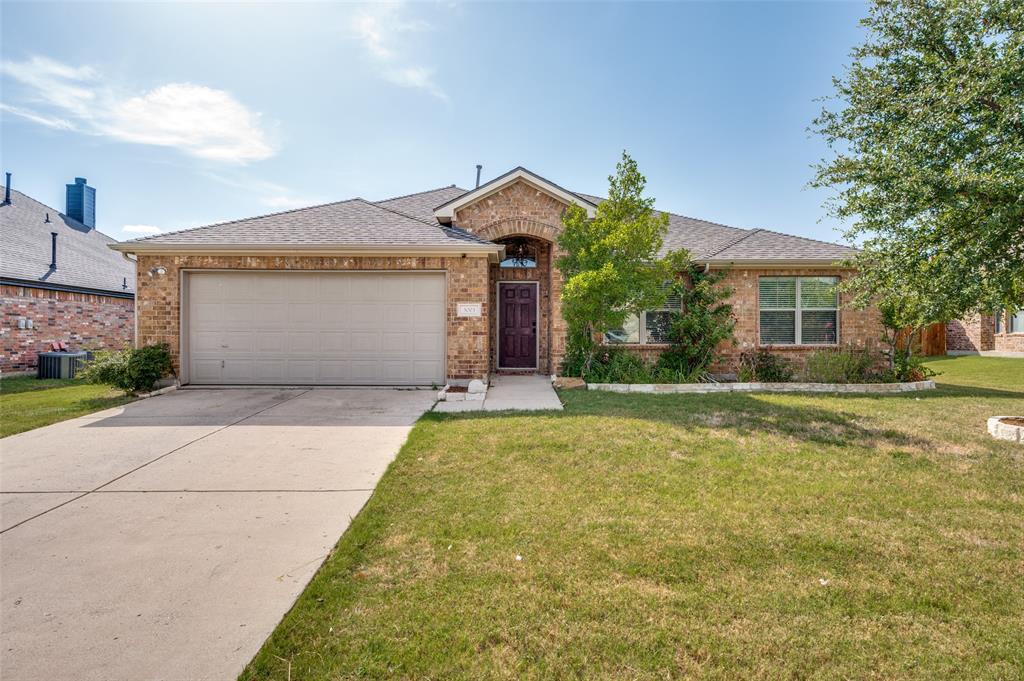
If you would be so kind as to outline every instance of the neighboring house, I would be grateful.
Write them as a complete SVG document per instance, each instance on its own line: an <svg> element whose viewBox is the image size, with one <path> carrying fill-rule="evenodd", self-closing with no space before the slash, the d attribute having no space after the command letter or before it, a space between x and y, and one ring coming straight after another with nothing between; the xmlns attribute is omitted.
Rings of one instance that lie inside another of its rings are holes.
<svg viewBox="0 0 1024 681"><path fill-rule="evenodd" d="M982 352L1003 352L1024 353L1024 309L1013 313L1006 311L1000 311L993 314L975 315L965 319L952 321L947 324L946 345L949 354L974 354Z"/></svg>
<svg viewBox="0 0 1024 681"><path fill-rule="evenodd" d="M67 210L63 213L11 188L8 174L0 211L0 293L3 319L0 328L0 372L28 371L37 365L37 353L48 349L54 341L64 341L70 349L120 348L133 341L135 273L134 265L121 255L109 249L117 241L95 230L95 191L82 177L66 187Z"/></svg>
<svg viewBox="0 0 1024 681"><path fill-rule="evenodd" d="M167 342L174 352L183 382L202 384L438 384L481 378L498 369L557 373L565 351L566 326L561 314L562 279L555 265L562 213L570 202L580 205L593 215L601 198L572 192L519 167L469 192L452 186L376 202L355 199L170 233L110 246L138 257L138 328L140 344ZM840 344L874 344L881 335L877 312L842 309L831 285L850 274L835 263L853 252L846 247L760 229L745 230L672 214L665 248L686 247L699 264L728 271L726 283L733 287L739 347L727 349L726 369L735 368L739 352L764 346L798 359L819 347ZM610 335L609 342L623 343L649 354L664 349L664 311L651 311Z"/></svg>

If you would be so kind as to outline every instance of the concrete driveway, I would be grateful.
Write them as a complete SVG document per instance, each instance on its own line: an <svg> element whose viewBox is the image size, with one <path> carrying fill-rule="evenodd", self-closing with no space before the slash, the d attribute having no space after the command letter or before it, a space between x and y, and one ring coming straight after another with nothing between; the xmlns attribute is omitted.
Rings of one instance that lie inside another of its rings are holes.
<svg viewBox="0 0 1024 681"><path fill-rule="evenodd" d="M0 678L62 680L234 679L287 611L370 494L417 419L434 401L433 391L299 389L183 390L0 440Z"/></svg>

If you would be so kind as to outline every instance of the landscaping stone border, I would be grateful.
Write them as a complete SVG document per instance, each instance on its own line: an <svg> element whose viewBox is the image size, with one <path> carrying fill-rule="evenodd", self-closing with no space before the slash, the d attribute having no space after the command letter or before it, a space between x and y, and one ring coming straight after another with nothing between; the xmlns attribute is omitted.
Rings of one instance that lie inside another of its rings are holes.
<svg viewBox="0 0 1024 681"><path fill-rule="evenodd" d="M1020 444L1024 444L1024 426L1001 422L1005 419L1015 418L1019 419L1024 417L1002 416L996 416L988 419L987 424L988 433L994 438L1014 442Z"/></svg>
<svg viewBox="0 0 1024 681"><path fill-rule="evenodd" d="M587 383L587 389L593 390L623 393L646 393L669 394L689 393L695 394L739 392L806 392L829 393L876 393L880 394L909 392L935 389L936 385L932 380L900 383L838 384L818 383L776 383L754 382L671 384L625 384Z"/></svg>
<svg viewBox="0 0 1024 681"><path fill-rule="evenodd" d="M438 401L445 401L449 402L460 401L483 401L486 395L488 384L479 380L474 380L469 383L466 392L450 392L451 384L446 385L438 392L437 397Z"/></svg>

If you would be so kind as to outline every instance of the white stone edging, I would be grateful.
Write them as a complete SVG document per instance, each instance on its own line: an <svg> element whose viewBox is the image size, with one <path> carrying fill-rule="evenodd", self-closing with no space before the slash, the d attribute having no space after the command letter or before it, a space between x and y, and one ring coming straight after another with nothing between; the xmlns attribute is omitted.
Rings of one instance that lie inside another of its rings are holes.
<svg viewBox="0 0 1024 681"><path fill-rule="evenodd" d="M994 438L1014 442L1020 444L1024 444L1024 426L1003 423L1001 419L1014 418L1024 418L1019 416L996 416L988 419L987 424L988 433Z"/></svg>
<svg viewBox="0 0 1024 681"><path fill-rule="evenodd" d="M671 384L627 384L587 383L588 390L604 391L621 393L692 394L741 392L804 392L827 393L900 393L935 389L936 385L932 380L900 383L833 384L825 383L785 383L751 382Z"/></svg>
<svg viewBox="0 0 1024 681"><path fill-rule="evenodd" d="M451 385L447 384L437 393L437 401L484 401L488 387L486 382L478 380L472 380L467 387L467 392L450 392Z"/></svg>

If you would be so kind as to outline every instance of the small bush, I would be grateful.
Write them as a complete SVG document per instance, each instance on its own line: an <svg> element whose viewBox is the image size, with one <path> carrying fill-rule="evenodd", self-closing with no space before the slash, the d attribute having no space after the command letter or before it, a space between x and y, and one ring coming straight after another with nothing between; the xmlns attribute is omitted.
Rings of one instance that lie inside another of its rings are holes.
<svg viewBox="0 0 1024 681"><path fill-rule="evenodd" d="M896 355L894 363L894 367L889 373L889 378L894 382L913 382L926 380L938 374L923 364L923 358L913 355L908 356L904 355Z"/></svg>
<svg viewBox="0 0 1024 681"><path fill-rule="evenodd" d="M77 376L88 383L105 384L118 388L127 393L137 393L151 390L157 381L173 372L169 347L165 344L144 346L140 348L126 348L118 352L101 351L96 353L93 360L87 363Z"/></svg>
<svg viewBox="0 0 1024 681"><path fill-rule="evenodd" d="M737 376L741 382L787 382L793 379L794 373L791 362L783 357L771 353L765 350L760 350L755 352L742 353L740 357L740 368Z"/></svg>
<svg viewBox="0 0 1024 681"><path fill-rule="evenodd" d="M605 348L597 353L585 378L587 382L600 383L653 383L653 367L637 354L621 348Z"/></svg>
<svg viewBox="0 0 1024 681"><path fill-rule="evenodd" d="M874 372L876 361L874 354L867 349L858 349L851 347L843 348L823 348L815 351L807 359L804 371L804 380L809 382L830 383L863 383L875 379Z"/></svg>

